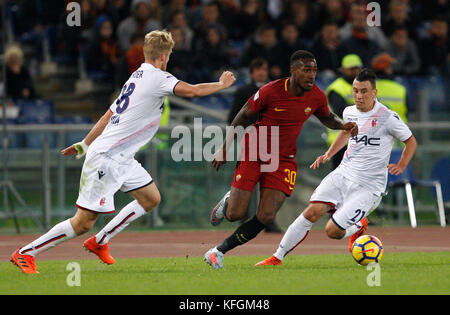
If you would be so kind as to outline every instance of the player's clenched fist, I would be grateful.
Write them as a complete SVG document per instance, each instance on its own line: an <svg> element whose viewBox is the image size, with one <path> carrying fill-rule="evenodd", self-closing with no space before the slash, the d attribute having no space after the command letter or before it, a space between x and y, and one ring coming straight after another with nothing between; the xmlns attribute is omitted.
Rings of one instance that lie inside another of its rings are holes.
<svg viewBox="0 0 450 315"><path fill-rule="evenodd" d="M234 75L231 71L224 71L220 77L218 81L225 85L226 88L231 87L229 86L233 85L236 80L236 79Z"/></svg>
<svg viewBox="0 0 450 315"><path fill-rule="evenodd" d="M356 123L354 122L348 122L343 125L343 130L350 131L352 137L356 136L358 133L358 127Z"/></svg>

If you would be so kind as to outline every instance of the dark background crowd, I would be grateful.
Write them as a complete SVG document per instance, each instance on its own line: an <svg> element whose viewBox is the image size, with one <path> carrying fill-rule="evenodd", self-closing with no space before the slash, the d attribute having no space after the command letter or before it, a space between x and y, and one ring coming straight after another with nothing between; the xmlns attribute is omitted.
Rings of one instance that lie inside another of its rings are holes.
<svg viewBox="0 0 450 315"><path fill-rule="evenodd" d="M34 42L36 49L34 57L41 55L43 35L47 39L52 59L60 63L75 63L81 55L86 70L91 78L113 83L115 88L120 87L128 77L143 61L143 37L147 32L157 29L170 29L176 44L167 69L181 79L193 83L212 80L224 69L246 69L255 57L262 57L268 62L269 78L274 79L289 75L289 57L297 49L307 49L315 54L320 72L338 75L343 56L352 53L359 55L364 65L370 67L372 59L381 53L388 53L394 60L393 75L419 76L437 75L449 77L450 60L448 35L449 5L448 0L403 0L377 1L381 8L381 27L372 27L367 25L367 2L354 0L225 0L80 0L81 26L67 26L67 4L73 1L55 0L9 0L7 14L16 42L29 44ZM21 68L12 60L10 69ZM26 79L14 78L22 82L29 80L26 74L22 74ZM27 96L32 96L33 92L30 86Z"/></svg>

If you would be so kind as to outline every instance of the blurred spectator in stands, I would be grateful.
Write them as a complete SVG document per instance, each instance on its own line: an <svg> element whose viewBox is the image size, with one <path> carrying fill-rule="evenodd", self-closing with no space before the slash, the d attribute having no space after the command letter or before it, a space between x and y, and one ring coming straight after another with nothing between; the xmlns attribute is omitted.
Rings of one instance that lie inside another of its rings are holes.
<svg viewBox="0 0 450 315"><path fill-rule="evenodd" d="M116 89L120 89L134 71L138 69L145 60L143 52L144 38L144 34L137 33L132 36L130 47L123 56L120 57L118 62L116 76Z"/></svg>
<svg viewBox="0 0 450 315"><path fill-rule="evenodd" d="M389 14L386 20L382 22L381 26L386 36L390 37L394 31L396 29L401 26L407 29L410 38L417 41L416 27L418 23L411 20L408 16L409 8L408 3L403 0L391 0L389 4Z"/></svg>
<svg viewBox="0 0 450 315"><path fill-rule="evenodd" d="M416 1L421 3L420 6L420 11L422 18L422 20L429 21L431 20L438 15L448 16L450 9L450 1L446 0L416 0Z"/></svg>
<svg viewBox="0 0 450 315"><path fill-rule="evenodd" d="M187 22L185 12L181 10L174 10L176 11L172 11L172 15L170 19L169 28L171 29L175 28L180 30L183 34L183 39L182 37L183 42L179 43L178 44L182 47L187 50L191 50L192 48L192 41L194 36L194 32L193 31L189 26Z"/></svg>
<svg viewBox="0 0 450 315"><path fill-rule="evenodd" d="M246 39L252 36L256 31L259 25L261 25L266 18L265 10L264 9L264 5L262 1L254 0L242 0L241 3L240 9L236 15L235 20L238 33L235 36L236 38L241 40Z"/></svg>
<svg viewBox="0 0 450 315"><path fill-rule="evenodd" d="M191 82L192 80L188 75L192 70L192 58L193 58L191 49L186 44L185 34L181 28L177 27L174 27L169 29L173 39L175 43L170 58L170 60L167 66L167 71L175 76L181 80Z"/></svg>
<svg viewBox="0 0 450 315"><path fill-rule="evenodd" d="M242 107L252 95L256 93L260 87L262 87L268 80L268 62L263 58L254 58L250 63L249 68L251 82L241 87L235 92L233 100L228 117L228 124L230 124ZM256 121L257 117L255 116L253 120L249 121L246 127Z"/></svg>
<svg viewBox="0 0 450 315"><path fill-rule="evenodd" d="M255 37L252 38L250 42L244 50L241 62L241 66L245 67L247 65L254 59L258 57L261 57L267 60L269 65L269 75L272 79L276 79L282 77L282 72L281 63L282 53L277 43L276 35L276 31L275 27L269 24L262 24L258 29Z"/></svg>
<svg viewBox="0 0 450 315"><path fill-rule="evenodd" d="M21 99L33 99L37 97L32 79L27 69L23 63L23 52L21 48L17 45L13 45L6 49L5 53L6 75L6 96L14 100Z"/></svg>
<svg viewBox="0 0 450 315"><path fill-rule="evenodd" d="M65 1L57 0L21 0L15 1L17 4L17 13L13 27L16 34L20 35L26 32L34 31L41 32L45 27L57 25L60 21L60 16L63 15L66 7ZM11 5L13 1L8 1Z"/></svg>
<svg viewBox="0 0 450 315"><path fill-rule="evenodd" d="M281 39L278 44L281 55L280 63L282 72L282 76L290 76L290 57L294 52L298 50L302 50L306 48L304 43L300 39L299 35L299 31L296 24L292 21L287 21L283 23L281 31Z"/></svg>
<svg viewBox="0 0 450 315"><path fill-rule="evenodd" d="M100 16L104 15L108 16L112 23L114 29L117 27L119 22L120 22L120 18L117 11L116 10L115 6L110 3L112 1L104 0L90 0L91 2L91 13L94 19L97 20Z"/></svg>
<svg viewBox="0 0 450 315"><path fill-rule="evenodd" d="M195 53L195 59L194 63L199 72L203 74L201 80L211 81L218 78L218 74L229 66L230 63L229 50L224 37L224 31L221 25L217 24L210 24L205 31L206 31L205 37L199 40Z"/></svg>
<svg viewBox="0 0 450 315"><path fill-rule="evenodd" d="M318 19L320 21L328 21L332 20L340 27L344 26L346 20L343 3L339 0L326 0L319 4L319 8Z"/></svg>
<svg viewBox="0 0 450 315"><path fill-rule="evenodd" d="M132 35L136 33L141 33L145 34L154 30L161 28L160 24L157 20L151 19L151 7L148 0L133 0L131 10L132 15L121 22L118 27L117 33L119 41L120 47L122 51L126 51L129 47Z"/></svg>
<svg viewBox="0 0 450 315"><path fill-rule="evenodd" d="M449 75L448 70L448 64L450 61L450 52L449 48L450 42L448 38L448 25L445 16L437 16L432 20L426 37L419 42L419 48L422 64L422 73L435 75L439 74L444 75Z"/></svg>
<svg viewBox="0 0 450 315"><path fill-rule="evenodd" d="M314 6L311 5L310 1L306 0L288 0L286 8L278 19L282 21L287 20L293 20L297 26L304 39L311 40L316 32L320 27L321 22L317 17L317 13Z"/></svg>
<svg viewBox="0 0 450 315"><path fill-rule="evenodd" d="M119 18L119 21L121 21L128 17L130 14L131 0L112 0L112 5L117 13Z"/></svg>
<svg viewBox="0 0 450 315"><path fill-rule="evenodd" d="M68 62L73 62L78 56L80 51L80 47L83 43L87 42L90 37L92 37L92 32L95 21L92 16L91 11L92 6L90 0L80 0L81 14L81 26L77 27L70 26L65 23L62 24L63 26L60 33L58 43L58 51L60 55L70 58ZM66 15L71 12L69 11L65 11ZM64 22L66 19L65 15Z"/></svg>
<svg viewBox="0 0 450 315"><path fill-rule="evenodd" d="M196 11L199 11L200 17L198 21L193 21L194 38L193 41L193 49L197 51L197 45L201 44L202 41L207 37L207 33L210 25L220 25L222 32L226 31L220 15L220 11L219 4L214 1L206 3L202 6ZM227 34L222 34L227 38Z"/></svg>
<svg viewBox="0 0 450 315"><path fill-rule="evenodd" d="M185 15L185 19L188 20L187 16L188 14L189 9L186 4L186 0L171 0L169 1L165 1L167 2L163 5L162 12L162 19L161 23L164 28L169 27L170 25L173 21L173 17L175 13L180 11L184 13Z"/></svg>
<svg viewBox="0 0 450 315"><path fill-rule="evenodd" d="M345 24L340 30L340 35L342 39L342 44L344 48L345 54L355 53L361 58L365 66L370 65L371 59L382 49L387 45L387 40L384 34L379 27L369 27L367 24L367 14L365 5L356 2L351 5L351 21Z"/></svg>
<svg viewBox="0 0 450 315"><path fill-rule="evenodd" d="M371 63L371 67L377 75L376 85L377 91L377 99L392 110L396 112L405 123L407 122L407 96L406 89L402 84L395 82L393 74L394 74L393 66L396 61L393 57L386 53L383 53L376 56Z"/></svg>
<svg viewBox="0 0 450 315"><path fill-rule="evenodd" d="M408 30L406 26L397 26L393 31L387 46L386 52L396 60L393 66L393 71L394 75L412 75L417 73L420 69L421 63L417 46L413 41L409 39Z"/></svg>
<svg viewBox="0 0 450 315"><path fill-rule="evenodd" d="M95 26L93 37L87 45L86 50L86 66L88 72L94 72L99 74L107 80L110 81L114 75L116 66L118 62L119 50L117 40L115 39L113 25L111 20L107 15L102 15L97 18Z"/></svg>
<svg viewBox="0 0 450 315"><path fill-rule="evenodd" d="M317 64L319 73L326 71L332 71L332 74L336 75L338 71L344 52L340 41L338 24L330 19L324 23L320 32L316 36L314 40L310 49L313 54L317 58L318 64Z"/></svg>

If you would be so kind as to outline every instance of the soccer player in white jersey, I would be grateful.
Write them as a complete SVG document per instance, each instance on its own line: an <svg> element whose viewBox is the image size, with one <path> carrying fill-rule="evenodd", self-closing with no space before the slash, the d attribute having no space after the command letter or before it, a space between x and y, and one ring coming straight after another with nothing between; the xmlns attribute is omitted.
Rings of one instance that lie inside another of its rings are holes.
<svg viewBox="0 0 450 315"><path fill-rule="evenodd" d="M319 156L309 168L316 169L323 163L329 162L330 158L348 143L348 147L340 165L323 179L310 198L310 204L304 211L290 226L283 237L276 252L269 258L256 264L256 266L273 265L281 265L283 258L306 238L313 224L326 212L333 212L331 219L327 222L325 230L328 236L333 239L339 239L350 237L349 246L350 251L355 239L364 233L367 227L368 221L367 217L378 205L386 188L388 172L395 175L401 174L406 168L413 156L417 147L417 142L410 130L394 111L390 110L376 99L377 92L375 83L376 77L373 71L364 68L353 81L353 94L355 101L355 105L347 107L344 111L343 116L344 122L356 122L359 130L357 136L351 137L349 132L342 131L324 155ZM388 164L395 138L405 143L401 158L396 164Z"/></svg>
<svg viewBox="0 0 450 315"><path fill-rule="evenodd" d="M108 242L132 222L157 206L161 199L159 191L148 172L134 158L135 153L155 135L159 125L165 97L172 94L187 97L196 97L209 95L229 87L235 82L234 74L226 70L217 82L192 85L177 79L165 70L175 43L168 31L152 31L145 36L144 49L145 62L130 77L124 85L120 95L82 141L62 150L62 154L67 156L74 155L78 158L86 155L80 181L79 197L76 202L77 212L73 217L56 225L45 234L20 248L12 254L11 261L26 273L37 273L34 257L40 253L59 244L89 231L93 226L100 214L115 212L114 195L118 190L129 193L135 200L127 205L98 233L84 242L84 247L108 264L113 264L114 260L109 253Z"/></svg>

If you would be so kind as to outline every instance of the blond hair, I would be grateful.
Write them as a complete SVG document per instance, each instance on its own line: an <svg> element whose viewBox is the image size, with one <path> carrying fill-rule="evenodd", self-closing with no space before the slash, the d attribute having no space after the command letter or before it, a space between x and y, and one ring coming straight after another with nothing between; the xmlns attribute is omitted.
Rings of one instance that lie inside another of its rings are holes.
<svg viewBox="0 0 450 315"><path fill-rule="evenodd" d="M156 60L162 54L167 54L172 51L175 43L172 37L171 33L165 30L160 31L153 31L145 35L143 51L144 51L144 55L146 60Z"/></svg>
<svg viewBox="0 0 450 315"><path fill-rule="evenodd" d="M21 64L23 60L23 52L21 48L18 45L14 44L13 44L6 49L5 56L5 63L8 64L12 61L19 61Z"/></svg>

